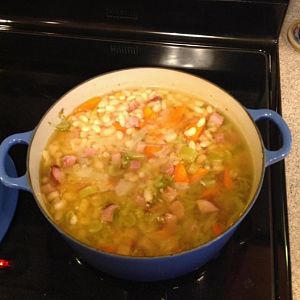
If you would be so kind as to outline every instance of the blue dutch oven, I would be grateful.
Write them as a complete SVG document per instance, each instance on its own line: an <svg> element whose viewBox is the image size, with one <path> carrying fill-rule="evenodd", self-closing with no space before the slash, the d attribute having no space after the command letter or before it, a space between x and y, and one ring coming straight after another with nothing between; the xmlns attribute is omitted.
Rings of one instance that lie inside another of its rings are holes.
<svg viewBox="0 0 300 300"><path fill-rule="evenodd" d="M81 258L89 264L102 271L117 277L134 280L145 281L163 280L176 277L195 270L216 256L251 209L259 193L263 180L265 168L283 159L290 152L291 142L291 134L289 128L279 114L271 110L265 109L256 110L246 109L228 93L215 85L203 79L185 73L172 70L157 68L135 68L108 73L89 80L74 88L59 99L48 111L41 120L35 130L10 136L3 141L0 147L0 178L3 184L11 188L24 190L32 192L42 213ZM59 113L63 108L66 115L72 112L74 108L89 98L116 90L143 87L160 87L168 89L174 89L194 95L216 107L221 113L229 117L239 128L246 139L251 152L254 168L254 179L248 206L239 219L226 231L212 240L196 248L178 254L156 257L131 257L107 253L90 247L69 235L59 227L49 215L41 197L39 178L39 167L42 153L53 130L49 124L59 124ZM25 175L17 178L10 177L5 171L5 157L12 146L19 143L28 144L27 171ZM283 144L279 150L271 151L266 149L255 123L258 119L268 119L276 124L282 136Z"/></svg>

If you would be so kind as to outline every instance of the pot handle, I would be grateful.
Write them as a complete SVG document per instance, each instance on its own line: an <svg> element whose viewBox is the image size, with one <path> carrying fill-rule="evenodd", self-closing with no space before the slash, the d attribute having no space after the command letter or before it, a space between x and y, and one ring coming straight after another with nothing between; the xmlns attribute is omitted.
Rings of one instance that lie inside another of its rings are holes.
<svg viewBox="0 0 300 300"><path fill-rule="evenodd" d="M292 142L291 132L287 124L278 113L272 110L266 109L246 109L254 121L261 119L268 119L276 124L281 134L283 141L283 145L279 150L273 151L269 150L264 147L265 155L265 166L269 166L285 158L290 151L291 147L291 140Z"/></svg>
<svg viewBox="0 0 300 300"><path fill-rule="evenodd" d="M20 189L31 192L31 188L29 183L28 180L28 170L23 176L17 177L11 177L7 174L5 166L5 159L8 152L11 147L17 144L26 144L28 145L31 141L33 133L33 131L27 131L29 132L14 134L10 136L9 136L5 139L4 139L0 145L0 179L3 184L8 187L16 189Z"/></svg>

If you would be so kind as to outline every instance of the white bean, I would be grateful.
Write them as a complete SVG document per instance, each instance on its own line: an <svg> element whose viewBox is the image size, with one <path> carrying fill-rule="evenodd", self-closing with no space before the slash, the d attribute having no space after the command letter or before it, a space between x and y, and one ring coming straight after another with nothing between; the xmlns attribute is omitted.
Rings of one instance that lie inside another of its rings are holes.
<svg viewBox="0 0 300 300"><path fill-rule="evenodd" d="M100 133L101 130L99 126L97 125L93 125L92 128L94 132L99 133Z"/></svg>
<svg viewBox="0 0 300 300"><path fill-rule="evenodd" d="M206 121L206 120L203 116L202 119L201 117L197 123L197 127L199 127L199 128L205 125Z"/></svg>
<svg viewBox="0 0 300 300"><path fill-rule="evenodd" d="M82 122L87 123L89 121L87 117L84 115L80 115L79 118Z"/></svg>
<svg viewBox="0 0 300 300"><path fill-rule="evenodd" d="M47 198L50 202L51 201L59 197L59 192L57 191L52 191L54 192L50 192L47 196Z"/></svg>
<svg viewBox="0 0 300 300"><path fill-rule="evenodd" d="M114 112L116 110L115 106L111 105L107 105L106 107L106 111L110 112Z"/></svg>
<svg viewBox="0 0 300 300"><path fill-rule="evenodd" d="M116 136L118 140L122 140L124 135L123 132L119 131L117 131L116 134Z"/></svg>
<svg viewBox="0 0 300 300"><path fill-rule="evenodd" d="M161 110L161 103L160 102L156 102L153 106L153 108L152 108L154 112L160 112Z"/></svg>
<svg viewBox="0 0 300 300"><path fill-rule="evenodd" d="M60 210L65 207L66 203L64 200L61 200L57 202L54 204L54 209L56 210Z"/></svg>
<svg viewBox="0 0 300 300"><path fill-rule="evenodd" d="M189 147L194 150L196 149L196 145L194 141L190 141L189 143Z"/></svg>
<svg viewBox="0 0 300 300"><path fill-rule="evenodd" d="M90 127L88 126L84 126L80 129L84 132L88 132L90 129Z"/></svg>
<svg viewBox="0 0 300 300"><path fill-rule="evenodd" d="M102 135L107 137L108 136L112 135L115 131L115 128L114 127L111 127L107 128L102 131Z"/></svg>
<svg viewBox="0 0 300 300"><path fill-rule="evenodd" d="M75 225L77 223L78 219L76 215L73 215L70 220L70 224L73 225Z"/></svg>
<svg viewBox="0 0 300 300"><path fill-rule="evenodd" d="M153 196L151 190L147 189L145 189L144 192L144 197L146 202L151 202L153 198Z"/></svg>
<svg viewBox="0 0 300 300"><path fill-rule="evenodd" d="M177 138L177 134L174 132L168 132L167 134L166 132L165 139L168 143L169 142L173 141Z"/></svg>
<svg viewBox="0 0 300 300"><path fill-rule="evenodd" d="M111 119L109 115L108 114L104 114L106 115L103 115L102 120L104 123L108 123L111 122Z"/></svg>
<svg viewBox="0 0 300 300"><path fill-rule="evenodd" d="M188 129L189 130L184 131L184 135L189 137L195 135L197 131L195 127L192 127Z"/></svg>

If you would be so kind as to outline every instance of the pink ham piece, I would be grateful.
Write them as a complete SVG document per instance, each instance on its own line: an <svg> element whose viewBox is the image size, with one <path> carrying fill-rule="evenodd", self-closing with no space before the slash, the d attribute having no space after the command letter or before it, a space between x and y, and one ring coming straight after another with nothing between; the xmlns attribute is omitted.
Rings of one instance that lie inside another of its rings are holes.
<svg viewBox="0 0 300 300"><path fill-rule="evenodd" d="M139 153L143 153L146 146L146 144L144 143L138 143L136 147L136 151Z"/></svg>
<svg viewBox="0 0 300 300"><path fill-rule="evenodd" d="M214 140L218 143L224 143L225 139L224 138L224 133L217 133L214 138L216 139Z"/></svg>
<svg viewBox="0 0 300 300"><path fill-rule="evenodd" d="M208 125L213 125L217 127L218 128L223 124L224 118L224 117L216 112L215 112L211 114L208 120Z"/></svg>
<svg viewBox="0 0 300 300"><path fill-rule="evenodd" d="M132 170L136 170L140 169L141 165L141 162L137 160L132 160L130 163L129 169Z"/></svg>
<svg viewBox="0 0 300 300"><path fill-rule="evenodd" d="M210 213L219 211L219 210L214 204L207 200L203 199L204 200L198 200L197 203L198 208L201 213Z"/></svg>
<svg viewBox="0 0 300 300"><path fill-rule="evenodd" d="M121 153L113 153L111 157L112 163L116 165L119 165L121 162Z"/></svg>
<svg viewBox="0 0 300 300"><path fill-rule="evenodd" d="M175 200L177 201L172 202L169 207L170 212L174 215L179 219L181 219L183 218L185 214L185 210L183 205L179 200Z"/></svg>
<svg viewBox="0 0 300 300"><path fill-rule="evenodd" d="M156 96L150 98L145 102L147 103L155 101L160 101L163 99L161 97L156 95Z"/></svg>
<svg viewBox="0 0 300 300"><path fill-rule="evenodd" d="M174 215L170 213L166 213L164 216L165 220L167 226L171 226L171 227L175 225L176 225L177 221L177 217Z"/></svg>
<svg viewBox="0 0 300 300"><path fill-rule="evenodd" d="M101 216L101 220L104 222L112 222L113 220L114 212L120 207L118 206L120 205L112 204L108 206L102 210Z"/></svg>
<svg viewBox="0 0 300 300"><path fill-rule="evenodd" d="M59 166L55 165L51 167L51 172L50 170L52 178L58 183L62 183L63 179L64 179L64 175L61 170Z"/></svg>
<svg viewBox="0 0 300 300"><path fill-rule="evenodd" d="M177 193L176 189L174 189L171 187L167 187L166 191L164 192L163 197L164 198L169 202L171 202L177 197Z"/></svg>
<svg viewBox="0 0 300 300"><path fill-rule="evenodd" d="M168 175L172 175L174 171L174 165L172 164L164 164L166 165L162 165L160 169L161 172L166 174Z"/></svg>
<svg viewBox="0 0 300 300"><path fill-rule="evenodd" d="M135 199L135 203L140 207L144 209L146 208L146 203L147 205L145 198L139 195L137 195L137 197Z"/></svg>
<svg viewBox="0 0 300 300"><path fill-rule="evenodd" d="M139 107L140 104L136 101L134 100L132 101L128 104L128 111L131 112L135 110L135 109Z"/></svg>
<svg viewBox="0 0 300 300"><path fill-rule="evenodd" d="M94 156L97 152L97 150L93 148L86 148L84 151L84 156L86 157L90 157Z"/></svg>
<svg viewBox="0 0 300 300"><path fill-rule="evenodd" d="M140 121L138 117L134 116L130 116L127 120L127 122L126 122L128 127L130 128L131 127L139 127L140 125Z"/></svg>
<svg viewBox="0 0 300 300"><path fill-rule="evenodd" d="M77 159L76 156L71 155L67 155L62 158L62 163L63 167L70 167L74 165Z"/></svg>
<svg viewBox="0 0 300 300"><path fill-rule="evenodd" d="M46 194L50 193L56 190L55 187L54 187L49 183L46 184L41 187L42 192Z"/></svg>

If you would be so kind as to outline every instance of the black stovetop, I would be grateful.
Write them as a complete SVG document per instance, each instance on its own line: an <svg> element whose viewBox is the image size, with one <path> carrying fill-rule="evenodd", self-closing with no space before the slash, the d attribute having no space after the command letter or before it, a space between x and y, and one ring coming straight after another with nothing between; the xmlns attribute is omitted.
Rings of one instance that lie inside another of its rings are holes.
<svg viewBox="0 0 300 300"><path fill-rule="evenodd" d="M0 247L0 259L11 260L11 267L0 270L0 299L144 299L171 300L175 299L230 300L267 300L276 299L291 300L288 232L286 214L284 163L281 162L267 169L261 192L253 208L219 256L214 260L195 272L174 280L152 283L131 282L113 278L91 268L80 261L59 235L45 219L39 210L32 195L26 192L20 192L18 207L10 229ZM77 84L93 76L112 70L140 66L155 66L179 69L207 79L217 84L229 92L248 108L270 108L280 112L280 95L277 45L272 43L242 44L219 46L218 41L208 44L202 42L201 38L182 42L135 40L128 40L88 37L77 37L60 34L17 32L9 30L0 32L0 140L11 134L33 129L48 108L63 94ZM268 122L261 122L259 126L266 144L271 148L276 148L281 144L277 132ZM17 146L10 152L20 173L25 171L26 147Z"/></svg>

